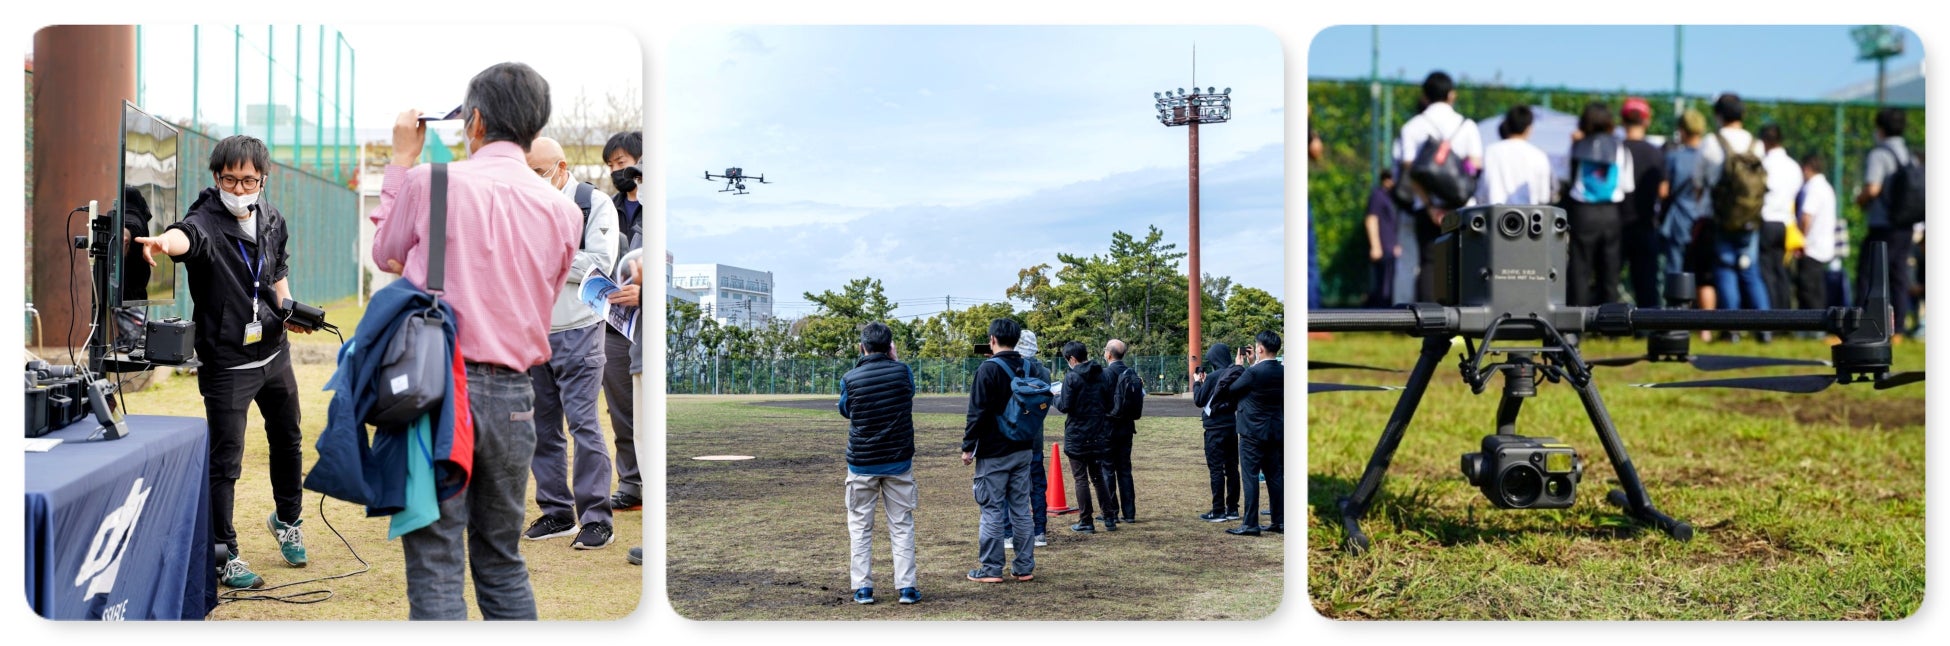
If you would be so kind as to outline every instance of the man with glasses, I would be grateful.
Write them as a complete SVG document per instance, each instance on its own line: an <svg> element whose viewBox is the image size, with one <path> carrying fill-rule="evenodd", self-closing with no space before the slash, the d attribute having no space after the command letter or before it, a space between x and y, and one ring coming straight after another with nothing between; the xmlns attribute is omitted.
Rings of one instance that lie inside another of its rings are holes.
<svg viewBox="0 0 1950 646"><path fill-rule="evenodd" d="M578 206L582 219L575 221L582 235L566 282L553 305L549 337L551 355L547 362L529 370L536 394L537 441L531 464L540 515L523 534L525 539L536 541L575 535L572 547L580 551L606 548L614 538L610 501L611 467L609 450L598 418L597 403L605 361L603 319L580 299L581 286L591 267L611 268L618 241L615 207L592 184L572 181L566 154L559 142L549 137L536 137L526 155L529 167ZM563 425L565 418L575 442L575 459L571 475Z"/></svg>
<svg viewBox="0 0 1950 646"><path fill-rule="evenodd" d="M275 509L265 524L279 543L282 558L292 567L304 567L308 561L300 527L302 462L299 396L284 330L305 331L286 323L282 304L291 294L288 278L287 223L277 210L261 199L269 163L268 148L257 138L239 135L220 140L211 153L209 167L217 186L203 189L183 219L157 236L134 238L150 266L160 252L183 266L194 306L195 349L202 366L196 373L209 427L208 457L213 539L228 548L229 559L218 569L221 584L236 588L259 588L265 583L240 557L233 517L235 484L240 476L248 409L254 401L265 422Z"/></svg>

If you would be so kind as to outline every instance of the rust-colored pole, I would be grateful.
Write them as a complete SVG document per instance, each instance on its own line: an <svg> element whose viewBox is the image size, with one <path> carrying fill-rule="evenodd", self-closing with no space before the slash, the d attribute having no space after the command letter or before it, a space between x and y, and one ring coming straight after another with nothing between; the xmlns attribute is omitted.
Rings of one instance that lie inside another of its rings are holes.
<svg viewBox="0 0 1950 646"><path fill-rule="evenodd" d="M1200 362L1202 338L1201 333L1202 312L1201 303L1199 212L1199 161L1197 108L1193 106L1194 117L1189 124L1189 285L1188 293L1189 321L1188 346L1188 380L1195 376Z"/></svg>
<svg viewBox="0 0 1950 646"><path fill-rule="evenodd" d="M76 215L70 228L69 211L96 199L103 212L114 207L121 162L120 123L123 101L135 97L135 28L131 25L72 25L44 27L34 35L33 120L33 197L31 217L34 301L47 328L46 339L60 348L85 345L92 309L92 281L88 280L88 253L72 248L72 237L87 234L86 216Z"/></svg>

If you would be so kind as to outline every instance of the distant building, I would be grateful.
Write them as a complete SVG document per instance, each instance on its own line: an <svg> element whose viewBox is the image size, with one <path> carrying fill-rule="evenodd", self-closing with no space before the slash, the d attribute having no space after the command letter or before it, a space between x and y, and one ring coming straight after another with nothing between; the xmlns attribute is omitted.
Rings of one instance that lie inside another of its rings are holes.
<svg viewBox="0 0 1950 646"><path fill-rule="evenodd" d="M693 292L698 295L698 302L705 312L721 324L745 326L760 324L773 318L773 274L769 272L720 264L672 264L671 269L673 287Z"/></svg>
<svg viewBox="0 0 1950 646"><path fill-rule="evenodd" d="M675 286L674 281L675 270L674 257L671 253L666 252L666 272L666 299L667 303L682 301L694 304L700 303L700 294L691 290Z"/></svg>
<svg viewBox="0 0 1950 646"><path fill-rule="evenodd" d="M1888 70L1886 80L1885 103L1892 106L1916 108L1925 107L1925 83L1923 63L1920 61L1912 65L1897 69ZM1827 93L1824 98L1836 101L1875 103L1877 79L1871 74L1867 79Z"/></svg>

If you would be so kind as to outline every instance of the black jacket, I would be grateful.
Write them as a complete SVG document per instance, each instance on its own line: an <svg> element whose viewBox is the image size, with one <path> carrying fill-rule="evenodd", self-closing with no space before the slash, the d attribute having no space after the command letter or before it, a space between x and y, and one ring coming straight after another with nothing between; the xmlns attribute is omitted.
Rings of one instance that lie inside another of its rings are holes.
<svg viewBox="0 0 1950 646"><path fill-rule="evenodd" d="M850 420L847 453L848 465L862 467L909 461L914 455L912 403L915 390L911 370L906 364L893 360L882 352L862 356L853 368L842 377L839 413Z"/></svg>
<svg viewBox="0 0 1950 646"><path fill-rule="evenodd" d="M1125 364L1120 359L1109 363L1105 368L1110 383L1113 390L1113 398L1119 381L1125 373L1133 370ZM1135 435L1135 421L1107 418L1108 422L1113 433L1126 437Z"/></svg>
<svg viewBox="0 0 1950 646"><path fill-rule="evenodd" d="M1201 415L1204 428L1209 431L1219 430L1236 431L1237 399L1215 397L1242 375L1245 369L1232 363L1232 350L1226 344L1218 343L1210 348L1206 357L1208 373L1194 388L1193 404L1201 409Z"/></svg>
<svg viewBox="0 0 1950 646"><path fill-rule="evenodd" d="M627 195L622 192L618 192L612 196L612 203L616 210L618 220L619 248L612 258L620 258L628 252L639 247L641 243L640 237L644 216L644 207L642 202L638 202L638 208L634 214L626 213Z"/></svg>
<svg viewBox="0 0 1950 646"><path fill-rule="evenodd" d="M1238 432L1242 438L1263 441L1283 441L1284 403L1283 366L1279 361L1265 360L1254 364L1239 378L1228 386L1222 397L1236 400L1238 404L1237 421Z"/></svg>
<svg viewBox="0 0 1950 646"><path fill-rule="evenodd" d="M1025 450L1037 450L1031 441L1013 441L1001 432L997 422L1011 396L1009 376L1003 368L990 361L983 361L977 369L972 383L964 437L961 446L962 452L973 452L977 458L999 457ZM1023 376L1024 359L1019 353L1010 350L997 353L993 357L1008 364L1019 376Z"/></svg>
<svg viewBox="0 0 1950 646"><path fill-rule="evenodd" d="M1083 457L1101 456L1108 453L1111 430L1108 414L1111 408L1112 384L1103 366L1093 361L1072 368L1064 379L1061 393L1056 400L1056 408L1065 414L1063 452L1069 455Z"/></svg>
<svg viewBox="0 0 1950 646"><path fill-rule="evenodd" d="M219 370L264 360L287 348L281 305L273 285L288 276L287 224L277 209L262 201L258 203L256 239L246 236L241 225L224 207L215 188L206 188L199 194L183 219L167 228L181 230L191 243L186 253L171 257L185 270L193 308L195 350L205 370ZM243 345L244 329L254 318L263 324L263 340L248 346ZM255 268L262 257L256 303L251 302L253 272L247 266L245 255L250 256L249 265Z"/></svg>

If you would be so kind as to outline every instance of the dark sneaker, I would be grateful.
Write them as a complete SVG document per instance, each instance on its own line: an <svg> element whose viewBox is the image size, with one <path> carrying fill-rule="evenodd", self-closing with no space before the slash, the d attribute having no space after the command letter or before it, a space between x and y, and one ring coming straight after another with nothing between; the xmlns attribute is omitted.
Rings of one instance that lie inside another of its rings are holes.
<svg viewBox="0 0 1950 646"><path fill-rule="evenodd" d="M611 544L614 539L613 528L610 522L603 521L584 524L571 547L580 550L592 550L605 548Z"/></svg>
<svg viewBox="0 0 1950 646"><path fill-rule="evenodd" d="M1033 572L1032 574L1028 574L1012 575L1012 578L1020 582L1025 582L1032 581L1034 578Z"/></svg>
<svg viewBox="0 0 1950 646"><path fill-rule="evenodd" d="M1261 535L1261 528L1255 525L1253 526L1243 526L1226 529L1226 533L1234 535L1245 536L1257 536Z"/></svg>
<svg viewBox="0 0 1950 646"><path fill-rule="evenodd" d="M1277 523L1264 527L1264 531L1283 534L1284 530L1283 523Z"/></svg>
<svg viewBox="0 0 1950 646"><path fill-rule="evenodd" d="M1047 546L1046 534L1039 534L1034 535L1034 546L1039 547Z"/></svg>
<svg viewBox="0 0 1950 646"><path fill-rule="evenodd" d="M1133 517L1125 517L1119 522L1127 524L1132 524L1138 521Z"/></svg>
<svg viewBox="0 0 1950 646"><path fill-rule="evenodd" d="M1233 520L1240 520L1241 516L1239 512L1235 510L1226 512L1223 519L1228 521Z"/></svg>
<svg viewBox="0 0 1950 646"><path fill-rule="evenodd" d="M631 564L641 566L643 561L643 550L642 546L635 546L630 548L627 554L627 561Z"/></svg>
<svg viewBox="0 0 1950 646"><path fill-rule="evenodd" d="M303 542L301 526L302 519L289 524L284 523L277 518L277 514L273 512L267 519L267 526L279 543L281 556L290 565L296 567L305 567L308 562L307 552Z"/></svg>
<svg viewBox="0 0 1950 646"><path fill-rule="evenodd" d="M984 573L980 568L969 571L967 574L967 578L972 581L982 583L1001 583L1005 579L998 575Z"/></svg>
<svg viewBox="0 0 1950 646"><path fill-rule="evenodd" d="M912 604L917 603L922 599L917 587L907 587L899 589L899 598L898 602L901 604Z"/></svg>
<svg viewBox="0 0 1950 646"><path fill-rule="evenodd" d="M643 502L640 497L622 491L618 491L613 493L610 499L610 507L612 511L641 511Z"/></svg>
<svg viewBox="0 0 1950 646"><path fill-rule="evenodd" d="M867 605L875 602L872 588L863 587L855 590L853 595L853 599L856 604Z"/></svg>
<svg viewBox="0 0 1950 646"><path fill-rule="evenodd" d="M577 529L576 523L571 520L555 516L542 516L533 522L523 535L526 540L543 540L574 535Z"/></svg>
<svg viewBox="0 0 1950 646"><path fill-rule="evenodd" d="M240 559L233 553L225 563L216 569L220 584L231 588L248 589L261 588L264 584L263 579L248 568L248 564Z"/></svg>
<svg viewBox="0 0 1950 646"><path fill-rule="evenodd" d="M1118 522L1113 520L1111 521L1105 521L1105 530L1112 532L1117 531L1118 527Z"/></svg>
<svg viewBox="0 0 1950 646"><path fill-rule="evenodd" d="M1199 518L1207 522L1224 522L1226 516L1225 512L1215 511L1200 514Z"/></svg>
<svg viewBox="0 0 1950 646"><path fill-rule="evenodd" d="M1071 526L1070 528L1073 532L1086 533L1095 533L1094 525L1079 523Z"/></svg>

